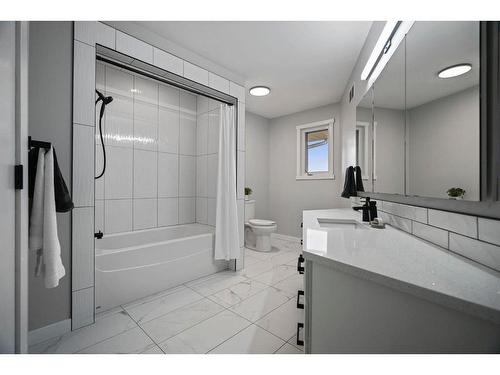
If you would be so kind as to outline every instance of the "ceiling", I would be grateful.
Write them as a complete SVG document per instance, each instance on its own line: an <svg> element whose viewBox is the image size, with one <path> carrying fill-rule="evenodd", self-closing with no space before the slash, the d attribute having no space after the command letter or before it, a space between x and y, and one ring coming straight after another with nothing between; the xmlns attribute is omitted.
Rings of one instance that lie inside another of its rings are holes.
<svg viewBox="0 0 500 375"><path fill-rule="evenodd" d="M360 21L305 22L263 21L241 22L204 21L154 22L137 22L137 24L215 63L244 77L247 91L246 109L267 118L272 118L340 101L372 22ZM271 95L264 97L253 97L248 94L248 89L256 85L264 85L271 88Z"/></svg>
<svg viewBox="0 0 500 375"><path fill-rule="evenodd" d="M435 100L470 88L479 85L479 22L471 21L445 21L441 22L427 21L417 21L410 30L406 38L406 43L401 43L382 73L374 84L374 103L376 107L395 109L411 109ZM446 79L441 79L437 76L438 72L447 67L461 63L468 63L472 65L472 70L462 76ZM365 106L368 100L364 100L361 104ZM406 89L405 86L405 72L406 74Z"/></svg>

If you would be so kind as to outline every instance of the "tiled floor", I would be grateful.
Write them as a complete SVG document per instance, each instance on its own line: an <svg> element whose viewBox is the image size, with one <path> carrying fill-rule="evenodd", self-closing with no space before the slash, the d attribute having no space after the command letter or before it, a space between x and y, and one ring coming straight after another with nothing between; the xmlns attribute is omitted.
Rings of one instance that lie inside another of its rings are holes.
<svg viewBox="0 0 500 375"><path fill-rule="evenodd" d="M245 269L238 272L226 271L195 280L177 287L142 299L98 315L95 324L30 347L30 353L142 353L146 354L181 353L257 353L302 354L302 348L295 345L295 333L297 321L303 321L303 310L297 310L295 300L298 289L303 289L303 277L297 274L295 263L301 248L298 243L273 238L273 252L261 253L247 249L245 256Z"/></svg>

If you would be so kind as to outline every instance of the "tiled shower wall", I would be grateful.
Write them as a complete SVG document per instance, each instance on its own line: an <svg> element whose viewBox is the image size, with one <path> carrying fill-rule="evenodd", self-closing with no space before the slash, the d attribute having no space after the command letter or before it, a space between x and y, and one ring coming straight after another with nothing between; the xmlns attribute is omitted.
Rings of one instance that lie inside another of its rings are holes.
<svg viewBox="0 0 500 375"><path fill-rule="evenodd" d="M439 246L447 251L451 251L497 271L500 271L500 220L495 220L433 209L401 204L385 201L379 201L379 215L386 223Z"/></svg>
<svg viewBox="0 0 500 375"><path fill-rule="evenodd" d="M174 87L111 66L98 63L96 67L96 87L107 95L111 95L114 99L106 108L105 118L103 122L103 134L106 147L107 165L105 175L95 182L95 229L108 234L120 232L196 222L196 188L197 122L197 96ZM96 173L101 173L103 160L98 127L95 127L96 150ZM96 125L98 122L98 111L96 111Z"/></svg>

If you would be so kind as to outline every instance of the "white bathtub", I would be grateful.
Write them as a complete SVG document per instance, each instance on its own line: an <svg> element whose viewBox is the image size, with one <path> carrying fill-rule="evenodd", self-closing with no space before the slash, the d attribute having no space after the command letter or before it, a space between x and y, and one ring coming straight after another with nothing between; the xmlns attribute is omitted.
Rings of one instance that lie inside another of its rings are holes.
<svg viewBox="0 0 500 375"><path fill-rule="evenodd" d="M227 262L213 260L214 236L214 228L209 226L198 224L183 225L107 235L95 241L95 258L96 312L100 312L164 290L212 273L220 271L227 268Z"/></svg>

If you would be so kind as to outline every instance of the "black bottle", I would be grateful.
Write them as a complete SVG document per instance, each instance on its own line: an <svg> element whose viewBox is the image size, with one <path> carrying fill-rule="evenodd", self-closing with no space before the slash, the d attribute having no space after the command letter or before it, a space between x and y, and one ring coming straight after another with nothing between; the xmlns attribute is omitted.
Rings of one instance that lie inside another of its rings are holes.
<svg viewBox="0 0 500 375"><path fill-rule="evenodd" d="M370 198L366 196L365 203L362 207L362 220L365 222L369 222L370 220Z"/></svg>

